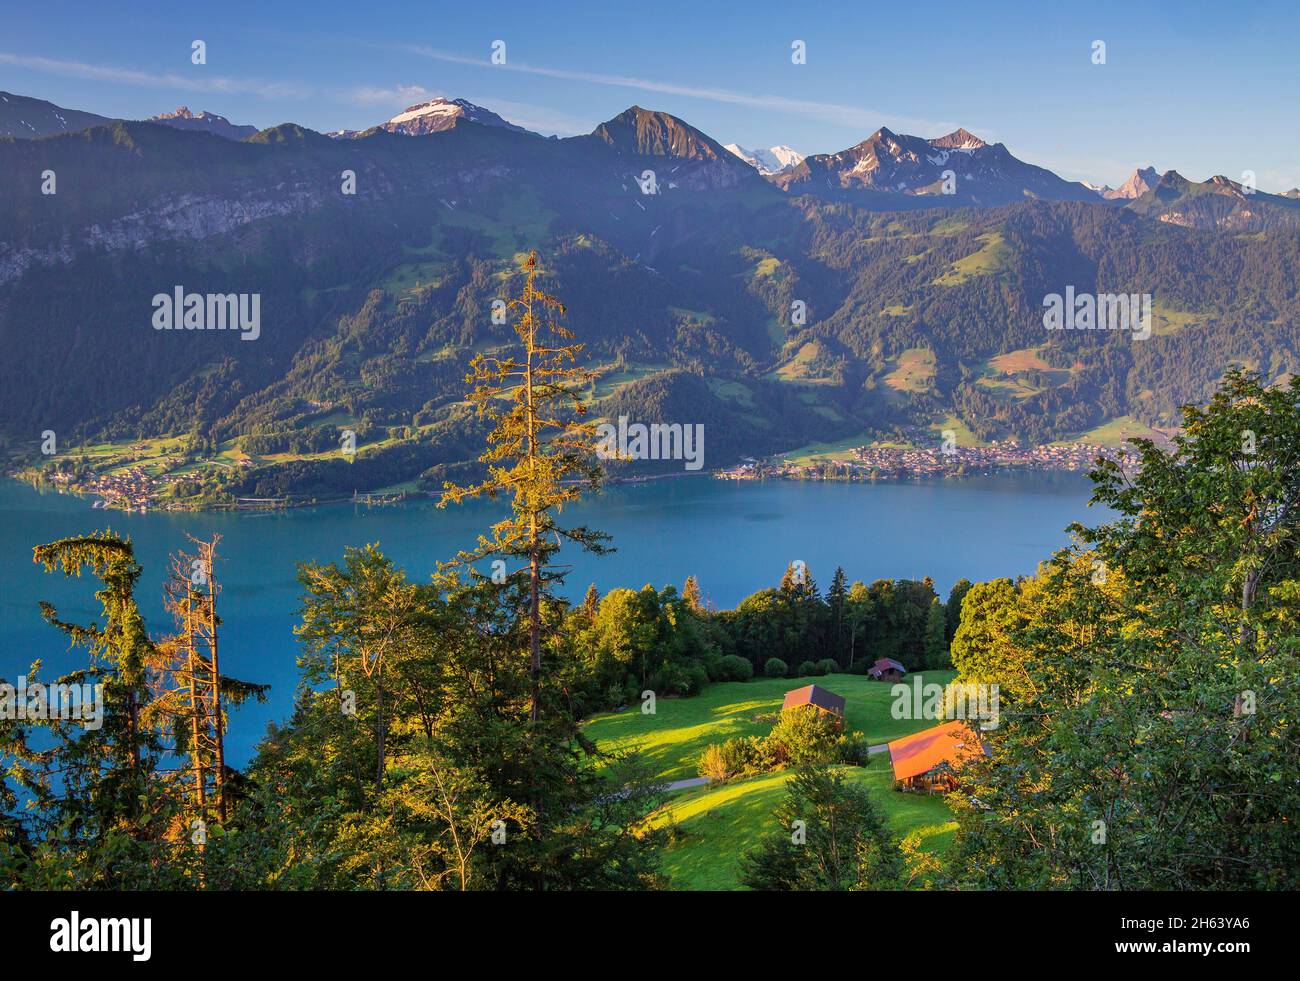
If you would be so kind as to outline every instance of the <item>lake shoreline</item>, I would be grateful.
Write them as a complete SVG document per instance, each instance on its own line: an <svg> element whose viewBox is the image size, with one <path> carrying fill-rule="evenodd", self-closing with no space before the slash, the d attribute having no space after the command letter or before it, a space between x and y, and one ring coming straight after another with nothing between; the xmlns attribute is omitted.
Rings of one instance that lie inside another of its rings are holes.
<svg viewBox="0 0 1300 981"><path fill-rule="evenodd" d="M838 472L832 475L806 468L789 469L772 464L769 469L751 470L744 466L711 470L654 474L632 477L607 477L601 481L600 488L634 486L655 482L693 478L702 478L741 483L787 482L809 484L886 484L956 482L1001 475L1075 474L1086 478L1087 472L1076 465L1052 465L1035 461L1030 463L987 463L970 467L962 464L946 471L928 468ZM106 498L98 490L83 490L77 486L55 481L37 480L22 472L11 472L3 476L6 481L22 484L40 492L50 491L92 501L92 509L124 513L209 514L279 512L344 504L364 504L375 508L438 500L441 492L413 490L390 493L375 492L314 498L238 498L234 501L190 506L174 502L159 504L152 498L132 501L124 506ZM566 486L581 482L565 481Z"/></svg>

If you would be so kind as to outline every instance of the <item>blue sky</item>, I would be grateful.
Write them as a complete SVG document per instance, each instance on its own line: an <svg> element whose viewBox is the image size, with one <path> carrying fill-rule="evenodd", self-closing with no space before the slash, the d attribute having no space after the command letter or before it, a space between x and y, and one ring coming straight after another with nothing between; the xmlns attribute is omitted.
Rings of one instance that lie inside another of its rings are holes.
<svg viewBox="0 0 1300 981"><path fill-rule="evenodd" d="M0 88L111 116L140 118L184 104L263 127L291 120L317 130L367 127L433 94L467 98L534 130L565 135L586 131L632 104L673 112L721 141L764 147L784 142L803 152L832 152L853 145L881 125L930 138L962 126L1068 178L1118 184L1140 164L1178 170L1192 180L1253 170L1263 191L1300 186L1300 76L1296 55L1300 8L1295 2L1024 3L724 2L720 0L497 3L384 2L60 3L9 5L0 42ZM792 65L789 48L795 38L807 42L807 64ZM192 40L207 42L207 65L190 64ZM490 65L491 43L506 41L506 65ZM1106 41L1106 65L1092 64L1092 41Z"/></svg>

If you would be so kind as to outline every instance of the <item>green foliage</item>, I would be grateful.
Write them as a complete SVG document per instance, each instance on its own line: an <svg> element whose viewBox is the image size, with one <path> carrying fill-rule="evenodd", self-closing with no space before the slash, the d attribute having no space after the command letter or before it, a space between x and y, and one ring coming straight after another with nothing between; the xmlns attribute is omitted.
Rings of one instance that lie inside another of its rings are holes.
<svg viewBox="0 0 1300 981"><path fill-rule="evenodd" d="M788 667L786 663L780 659L774 657L768 659L764 666L764 676L771 678L784 678L788 673Z"/></svg>
<svg viewBox="0 0 1300 981"><path fill-rule="evenodd" d="M749 660L735 655L727 655L721 659L719 673L717 681L746 681L753 677L753 665Z"/></svg>
<svg viewBox="0 0 1300 981"><path fill-rule="evenodd" d="M1022 585L1005 578L986 583L977 583L968 591L962 604L962 617L951 646L951 663L958 673L958 680L969 683L998 684L1004 695L1018 696L1029 686L1023 652L1013 639L1016 632L1025 626L1026 620L1021 604Z"/></svg>
<svg viewBox="0 0 1300 981"><path fill-rule="evenodd" d="M807 660L799 664L799 677L821 676L826 673L823 663Z"/></svg>
<svg viewBox="0 0 1300 981"><path fill-rule="evenodd" d="M709 744L701 755L699 774L712 780L723 781L772 769L775 764L771 744L764 738L749 736L730 739L720 744Z"/></svg>
<svg viewBox="0 0 1300 981"><path fill-rule="evenodd" d="M949 644L946 634L946 613L944 605L935 596L927 618L925 630L925 667L932 669L943 669L951 666Z"/></svg>
<svg viewBox="0 0 1300 981"><path fill-rule="evenodd" d="M861 733L845 736L842 721L836 717L810 706L798 706L783 710L773 728L764 736L740 736L706 747L700 757L698 774L717 781L787 767L819 763L860 762Z"/></svg>
<svg viewBox="0 0 1300 981"><path fill-rule="evenodd" d="M1006 668L1019 695L987 737L992 755L963 770L962 789L954 799L961 820L953 879L978 888L1147 889L1295 889L1300 857L1292 827L1300 810L1293 763L1300 755L1293 721L1300 709L1300 514L1300 383L1265 388L1255 376L1231 371L1208 407L1187 407L1171 454L1138 440L1135 472L1104 462L1094 470L1095 499L1117 512L1117 520L1094 528L1074 527L1080 543L1063 551L1018 590L1005 582L967 596L962 613L962 673L995 678ZM992 660L978 657L979 637L991 638L998 653Z"/></svg>
<svg viewBox="0 0 1300 981"><path fill-rule="evenodd" d="M838 717L811 706L804 705L784 709L767 738L773 759L779 765L801 766L816 763L839 762L843 760L846 742L842 722Z"/></svg>
<svg viewBox="0 0 1300 981"><path fill-rule="evenodd" d="M875 890L899 888L905 872L899 846L869 794L861 787L847 783L843 775L819 767L800 770L787 784L787 796L773 814L773 829L764 835L759 845L742 857L742 883L753 889L783 891L808 890Z"/></svg>

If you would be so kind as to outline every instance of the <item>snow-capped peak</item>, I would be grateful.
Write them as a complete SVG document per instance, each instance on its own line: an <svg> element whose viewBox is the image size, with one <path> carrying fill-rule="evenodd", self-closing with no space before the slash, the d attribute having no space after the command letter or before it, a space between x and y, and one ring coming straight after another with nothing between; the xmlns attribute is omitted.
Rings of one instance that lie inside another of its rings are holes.
<svg viewBox="0 0 1300 981"><path fill-rule="evenodd" d="M525 131L489 110L462 99L449 100L437 97L409 107L380 126L390 132L408 135L420 135L444 131L453 127L462 118L475 123L520 131Z"/></svg>
<svg viewBox="0 0 1300 981"><path fill-rule="evenodd" d="M456 117L467 114L466 109L475 109L479 108L461 100L452 101L440 98L431 100L411 106L387 121L388 125L402 124L424 116L437 116Z"/></svg>
<svg viewBox="0 0 1300 981"><path fill-rule="evenodd" d="M780 145L765 149L750 149L734 143L725 146L726 150L748 163L764 175L773 174L802 161L805 156L787 145Z"/></svg>

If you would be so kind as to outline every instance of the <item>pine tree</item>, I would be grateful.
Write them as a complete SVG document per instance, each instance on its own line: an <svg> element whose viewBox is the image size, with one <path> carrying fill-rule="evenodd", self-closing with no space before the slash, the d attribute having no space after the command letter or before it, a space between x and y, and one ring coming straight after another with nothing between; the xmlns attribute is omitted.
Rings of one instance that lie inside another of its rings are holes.
<svg viewBox="0 0 1300 981"><path fill-rule="evenodd" d="M930 669L941 669L949 667L949 656L946 638L946 613L944 605L936 597L933 601L927 615L924 638L925 650L925 666Z"/></svg>
<svg viewBox="0 0 1300 981"><path fill-rule="evenodd" d="M701 613L704 608L701 592L697 579L694 575L690 575L686 578L683 588L682 597L690 610L695 613Z"/></svg>
<svg viewBox="0 0 1300 981"><path fill-rule="evenodd" d="M827 600L834 632L833 647L833 655L837 661L842 664L841 654L843 650L843 632L846 602L848 593L846 575L842 567L837 567L833 576L832 582L827 595Z"/></svg>
<svg viewBox="0 0 1300 981"><path fill-rule="evenodd" d="M3 749L13 760L6 773L34 804L26 836L32 850L24 872L34 888L67 888L71 885L130 888L161 882L169 872L156 850L171 821L169 805L155 776L163 746L144 718L151 700L148 666L156 654L134 594L141 572L130 541L108 531L36 546L32 558L46 570L77 578L87 569L102 583L95 595L102 608L98 620L83 624L62 620L52 604L40 602L43 618L89 654L89 665L58 678L52 685L103 685L97 696L104 716L97 726L47 717L26 723L47 729L49 738L34 746L22 730L11 733ZM28 674L29 689L37 681L35 667Z"/></svg>
<svg viewBox="0 0 1300 981"><path fill-rule="evenodd" d="M972 586L972 582L962 577L954 585L947 600L945 612L947 643L951 643L961 620L961 607L965 596Z"/></svg>
<svg viewBox="0 0 1300 981"><path fill-rule="evenodd" d="M460 554L458 561L471 562L495 556L523 560L529 635L529 660L532 682L530 717L537 722L541 709L542 602L566 573L551 562L564 539L598 555L606 552L608 536L584 527L560 528L555 518L565 505L579 499L583 490L597 487L603 473L595 457L595 429L584 420L588 408L580 395L594 379L594 373L575 366L583 345L572 343L573 333L551 318L565 314L562 301L536 288L540 268L535 250L523 261L524 286L506 308L517 316L514 327L522 349L520 358L476 355L466 380L473 387L468 397L480 416L492 421L487 450L479 459L488 466L488 478L468 488L446 483L440 506L479 496L510 495L513 515L491 527L490 537L480 536L477 550Z"/></svg>

